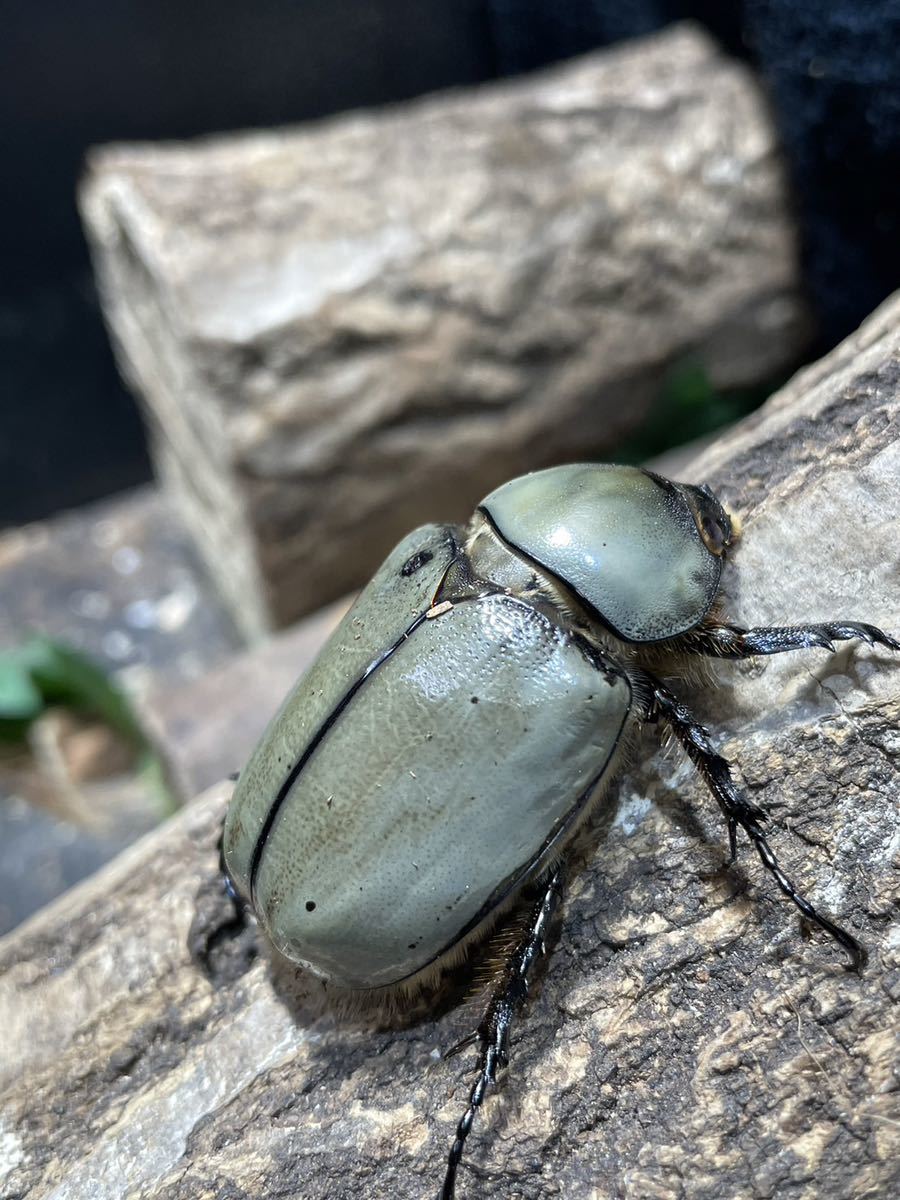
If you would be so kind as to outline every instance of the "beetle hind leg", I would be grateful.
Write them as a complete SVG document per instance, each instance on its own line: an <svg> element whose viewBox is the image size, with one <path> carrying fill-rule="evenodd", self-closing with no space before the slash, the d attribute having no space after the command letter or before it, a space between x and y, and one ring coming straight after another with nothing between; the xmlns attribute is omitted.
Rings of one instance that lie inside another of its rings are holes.
<svg viewBox="0 0 900 1200"><path fill-rule="evenodd" d="M652 676L643 673L642 680L649 689L647 720L663 720L670 727L716 799L727 820L732 862L735 856L737 827L743 828L761 860L783 894L789 898L806 918L827 932L849 955L851 969L859 973L866 962L866 950L851 934L816 909L799 891L781 869L762 827L765 815L761 809L747 801L736 787L728 761L717 753L710 740L707 730L673 694Z"/></svg>
<svg viewBox="0 0 900 1200"><path fill-rule="evenodd" d="M496 1085L498 1072L508 1065L511 1022L527 999L535 965L545 953L547 932L560 898L564 875L561 863L544 877L535 899L527 911L527 920L491 993L487 1008L477 1031L452 1048L445 1057L450 1056L476 1040L481 1045L476 1078L470 1092L468 1106L458 1124L454 1140L450 1150L440 1200L453 1200L457 1173L467 1139L476 1115L484 1100L488 1087Z"/></svg>
<svg viewBox="0 0 900 1200"><path fill-rule="evenodd" d="M869 645L881 645L900 652L900 641L873 625L858 622L842 621L797 626L744 628L716 622L707 623L684 637L683 644L691 652L728 659L741 659L762 655L771 655L799 649L823 648L834 652L834 641L860 640Z"/></svg>

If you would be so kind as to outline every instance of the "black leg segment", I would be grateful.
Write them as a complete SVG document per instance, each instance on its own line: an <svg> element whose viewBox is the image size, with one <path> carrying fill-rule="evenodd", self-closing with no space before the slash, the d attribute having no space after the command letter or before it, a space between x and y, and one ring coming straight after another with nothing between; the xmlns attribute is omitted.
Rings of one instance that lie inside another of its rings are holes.
<svg viewBox="0 0 900 1200"><path fill-rule="evenodd" d="M225 823L223 819L217 843L219 870L223 888L234 910L234 917L236 922L243 922L247 908L247 904L236 888L227 868L224 851L224 841Z"/></svg>
<svg viewBox="0 0 900 1200"><path fill-rule="evenodd" d="M694 630L684 638L684 646L692 652L728 659L740 659L761 655L771 655L799 649L820 648L835 650L833 642L858 639L870 645L882 645L893 650L900 650L900 641L874 626L863 623L845 621L800 626L744 628L725 624L711 623Z"/></svg>
<svg viewBox="0 0 900 1200"><path fill-rule="evenodd" d="M476 1032L448 1053L453 1053L476 1040L481 1044L477 1076L470 1093L468 1106L458 1125L455 1138L449 1154L440 1200L453 1200L457 1173L466 1141L476 1114L483 1102L488 1087L496 1085L498 1072L508 1064L510 1029L514 1017L526 1001L535 965L546 951L546 935L561 894L563 883L563 868L560 863L541 882L535 899L528 909L527 920L499 978L493 988L485 1014Z"/></svg>
<svg viewBox="0 0 900 1200"><path fill-rule="evenodd" d="M705 729L679 700L651 675L641 674L649 693L648 719L661 719L670 726L716 799L728 822L732 861L735 855L737 826L742 828L754 846L763 864L773 877L781 891L793 902L806 918L823 929L848 952L852 969L860 973L866 959L866 951L853 936L815 909L797 890L792 882L783 872L761 826L765 816L761 809L747 801L736 788L728 762L716 752Z"/></svg>

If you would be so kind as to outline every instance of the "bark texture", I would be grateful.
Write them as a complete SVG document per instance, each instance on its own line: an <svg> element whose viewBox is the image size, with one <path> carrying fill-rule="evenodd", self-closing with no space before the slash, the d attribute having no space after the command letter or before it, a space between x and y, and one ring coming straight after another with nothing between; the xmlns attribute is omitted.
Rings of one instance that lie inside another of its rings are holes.
<svg viewBox="0 0 900 1200"><path fill-rule="evenodd" d="M887 654L843 648L718 668L718 687L680 685L681 696L703 708L754 801L774 807L772 839L785 867L809 895L868 944L872 960L862 979L846 973L841 952L821 935L803 938L794 909L781 899L745 845L737 868L723 869L727 838L717 811L680 755L661 752L649 732L639 764L622 779L597 832L597 852L571 886L546 974L517 1027L510 1076L477 1123L460 1178L459 1199L667 1200L884 1198L900 1194L897 1001L900 996L900 941L897 924L900 665ZM35 1200L245 1200L433 1197L468 1087L471 1052L443 1063L436 1058L471 1027L473 1006L444 1005L404 1028L372 1030L307 1012L291 998L290 980L252 952L253 936L229 930L215 884L216 836L228 789L221 786L0 944L0 1027L3 1031L0 1179L5 1197ZM829 358L799 376L759 414L708 450L687 477L707 480L730 498L745 520L745 535L725 574L728 607L746 623L850 616L900 630L897 554L900 504L900 302L897 297Z"/></svg>
<svg viewBox="0 0 900 1200"><path fill-rule="evenodd" d="M707 365L715 384L725 387L766 381L797 362L808 333L784 175L765 101L749 73L692 28L677 29L516 82L433 98L398 109L352 115L296 131L221 138L195 145L105 148L92 154L81 204L123 369L146 403L159 472L174 494L236 616L251 634L288 622L358 585L414 520L462 518L488 489L523 470L567 459L606 455L641 421L672 364L690 352Z"/></svg>

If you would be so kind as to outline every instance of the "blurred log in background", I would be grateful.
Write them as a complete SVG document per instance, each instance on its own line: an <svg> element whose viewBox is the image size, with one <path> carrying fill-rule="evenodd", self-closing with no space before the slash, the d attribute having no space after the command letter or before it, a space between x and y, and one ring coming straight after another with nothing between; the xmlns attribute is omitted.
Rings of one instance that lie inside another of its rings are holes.
<svg viewBox="0 0 900 1200"><path fill-rule="evenodd" d="M693 17L730 53L748 63L765 85L788 161L803 252L803 276L825 349L847 334L900 282L900 124L900 46L896 0L715 0L566 0L331 0L257 0L253 5L223 0L216 7L160 5L156 0L121 0L115 7L58 5L51 22L40 5L4 5L4 69L0 74L0 130L6 173L14 182L0 197L0 391L29 402L0 405L0 523L22 523L150 477L134 402L117 380L102 326L73 198L87 147L112 140L183 138L223 130L272 127L531 70Z"/></svg>
<svg viewBox="0 0 900 1200"><path fill-rule="evenodd" d="M797 363L811 335L782 160L762 93L746 69L724 56L697 30L682 27L518 82L430 99L399 110L345 117L311 129L219 139L209 144L105 149L93 154L81 201L123 370L145 403L155 461L238 623L251 636L282 625L359 585L408 528L426 519L462 519L487 490L522 471L566 460L608 456L645 421L672 368L690 355L717 390L765 383Z"/></svg>

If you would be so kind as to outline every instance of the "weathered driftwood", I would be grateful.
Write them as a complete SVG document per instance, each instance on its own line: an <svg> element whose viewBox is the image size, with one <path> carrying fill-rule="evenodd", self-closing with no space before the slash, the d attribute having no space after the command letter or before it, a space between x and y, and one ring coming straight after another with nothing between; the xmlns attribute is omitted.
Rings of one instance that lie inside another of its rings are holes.
<svg viewBox="0 0 900 1200"><path fill-rule="evenodd" d="M414 520L461 518L490 487L528 467L609 453L643 418L673 360L694 352L721 387L763 381L797 361L807 335L790 208L773 128L760 90L747 70L718 51L698 30L681 27L630 46L606 51L538 76L285 132L221 138L196 145L105 148L92 154L81 204L123 369L146 402L157 464L238 618L251 633L284 624L357 586Z"/></svg>
<svg viewBox="0 0 900 1200"><path fill-rule="evenodd" d="M871 964L862 979L846 973L838 949L822 936L802 937L796 917L745 846L738 867L722 869L727 840L717 810L679 756L667 757L647 741L649 760L624 779L599 835L597 855L573 883L544 981L516 1030L510 1078L475 1126L459 1197L673 1199L887 1197L900 1194L897 1002L900 976L896 886L900 665L881 653L843 648L717 670L723 681L714 702L683 685L682 694L701 701L754 800L775 806L773 841L791 874L871 948ZM36 1200L245 1200L433 1197L467 1088L469 1058L435 1059L469 1027L472 1010L451 1006L403 1030L372 1031L306 1015L289 1002L286 982L226 927L215 887L216 835L227 788L219 788L0 944L0 1027L3 1031L0 1179L4 1196ZM900 629L897 581L898 513L900 509L900 297L875 316L857 337L793 382L768 408L708 451L691 476L707 479L741 507L745 537L726 574L728 605L745 623L850 615Z"/></svg>

